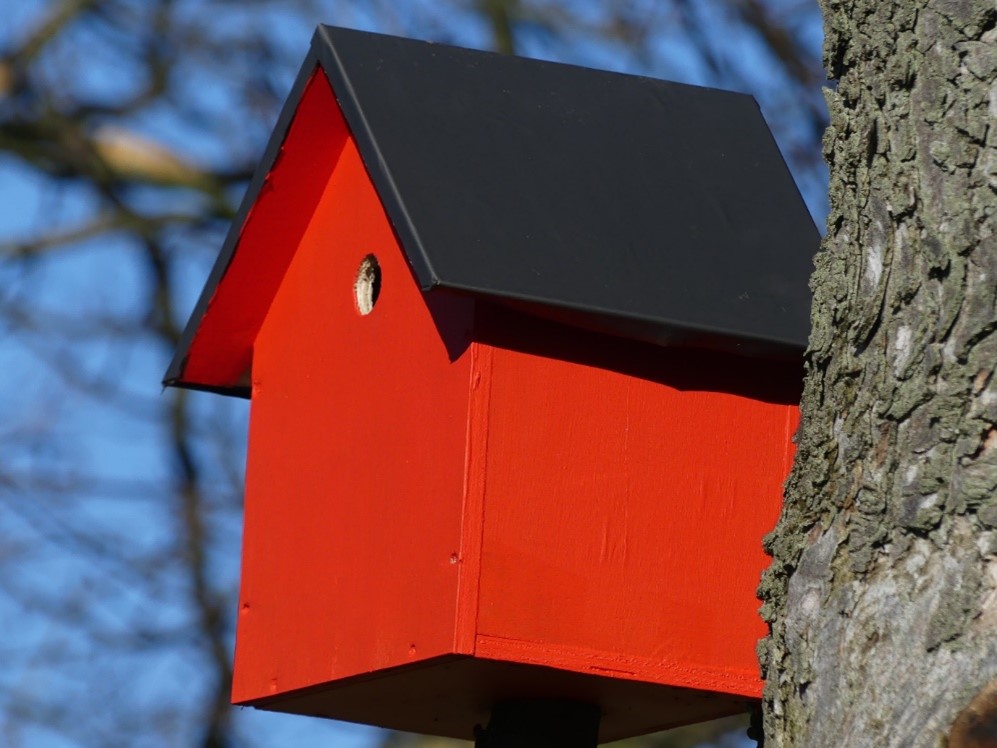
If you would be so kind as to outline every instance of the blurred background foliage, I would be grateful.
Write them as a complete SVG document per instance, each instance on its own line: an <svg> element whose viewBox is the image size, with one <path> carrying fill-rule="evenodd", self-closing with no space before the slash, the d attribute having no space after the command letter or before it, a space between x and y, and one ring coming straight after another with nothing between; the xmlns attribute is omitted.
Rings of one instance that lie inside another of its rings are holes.
<svg viewBox="0 0 997 748"><path fill-rule="evenodd" d="M228 705L238 570L247 403L181 391L162 392L158 384L318 21L743 91L755 94L818 224L823 223L825 176L819 145L825 121L819 60L820 20L815 0L0 0L0 476L0 743L11 746L204 746L330 745L441 746L454 743L235 709ZM736 718L629 741L626 746L742 745L745 720Z"/></svg>

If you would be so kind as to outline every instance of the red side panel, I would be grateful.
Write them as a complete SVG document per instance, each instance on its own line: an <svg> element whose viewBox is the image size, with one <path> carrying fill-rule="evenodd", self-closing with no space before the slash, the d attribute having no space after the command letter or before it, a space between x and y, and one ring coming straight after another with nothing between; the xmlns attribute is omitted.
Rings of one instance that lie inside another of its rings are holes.
<svg viewBox="0 0 997 748"><path fill-rule="evenodd" d="M761 692L754 644L766 633L754 594L767 559L761 548L762 537L777 522L797 408L718 390L680 389L674 384L750 376L735 369L722 374L696 371L697 353L660 365L669 354L655 349L643 370L656 372L654 379L583 363L596 350L597 338L580 348L576 362L503 348L494 349L490 374L482 551L476 655L752 697Z"/></svg>
<svg viewBox="0 0 997 748"><path fill-rule="evenodd" d="M325 75L318 69L308 83L280 153L246 220L233 258L214 294L192 342L183 372L183 381L209 387L233 387L244 385L251 365L253 342L287 268L310 221L348 136L348 130Z"/></svg>
<svg viewBox="0 0 997 748"><path fill-rule="evenodd" d="M349 139L264 323L255 345L241 601L237 635L234 701L243 702L373 671L454 653L471 354L464 352L453 361L401 252L353 142ZM361 316L355 305L353 285L363 258L373 252L383 273L380 294L370 315ZM457 301L442 311L444 327L470 329L470 305Z"/></svg>

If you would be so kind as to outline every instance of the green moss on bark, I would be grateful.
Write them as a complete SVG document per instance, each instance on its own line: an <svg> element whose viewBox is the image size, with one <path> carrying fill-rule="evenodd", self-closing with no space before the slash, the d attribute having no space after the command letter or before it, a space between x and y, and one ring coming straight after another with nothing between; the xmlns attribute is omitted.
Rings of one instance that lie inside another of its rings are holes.
<svg viewBox="0 0 997 748"><path fill-rule="evenodd" d="M761 584L762 610L772 632L759 651L765 677L765 732L769 746L934 745L960 707L959 694L997 675L997 628L973 623L997 618L992 529L997 521L997 376L997 114L997 8L991 0L825 0L825 66L839 84L827 97L831 120L823 145L831 172L828 235L815 263L813 319L796 462L786 487L786 504L778 527L765 541L773 561Z"/></svg>

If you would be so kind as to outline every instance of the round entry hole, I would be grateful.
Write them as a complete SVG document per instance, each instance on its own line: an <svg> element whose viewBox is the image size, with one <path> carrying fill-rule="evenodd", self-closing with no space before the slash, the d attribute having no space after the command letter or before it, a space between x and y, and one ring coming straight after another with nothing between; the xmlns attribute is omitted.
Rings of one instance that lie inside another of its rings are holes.
<svg viewBox="0 0 997 748"><path fill-rule="evenodd" d="M378 299L381 285L381 270L376 257L372 254L368 254L362 260L358 270L354 285L354 292L357 309L361 315L367 315L371 313Z"/></svg>

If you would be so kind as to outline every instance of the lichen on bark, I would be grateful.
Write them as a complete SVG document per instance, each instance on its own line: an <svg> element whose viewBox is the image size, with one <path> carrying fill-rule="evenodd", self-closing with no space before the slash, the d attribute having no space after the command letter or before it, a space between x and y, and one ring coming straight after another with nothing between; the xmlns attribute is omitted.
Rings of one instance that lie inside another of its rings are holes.
<svg viewBox="0 0 997 748"><path fill-rule="evenodd" d="M997 674L997 290L997 6L993 0L822 0L825 22L825 67L838 84L826 93L831 119L823 147L831 170L828 234L814 264L812 325L797 455L779 524L765 542L773 560L761 583L762 612L772 632L758 647L766 686L764 701L766 744L770 747L873 746L939 746L958 712Z"/></svg>

